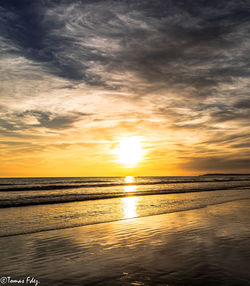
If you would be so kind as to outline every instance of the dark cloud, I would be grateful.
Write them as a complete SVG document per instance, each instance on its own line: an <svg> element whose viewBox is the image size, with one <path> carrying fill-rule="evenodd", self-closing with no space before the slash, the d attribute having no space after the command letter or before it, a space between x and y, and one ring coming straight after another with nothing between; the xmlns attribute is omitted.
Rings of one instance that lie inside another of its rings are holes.
<svg viewBox="0 0 250 286"><path fill-rule="evenodd" d="M84 62L95 61L102 55L98 55L82 47L82 52L80 53L81 61L79 61L76 51L78 49L76 41L66 36L62 33L53 33L53 31L63 29L67 23L65 23L58 21L52 17L46 18L46 11L53 8L53 4L56 5L58 1L51 2L52 5L48 5L49 2L45 1L6 1L0 11L2 17L1 34L9 41L18 48L18 54L28 59L41 64L46 71L55 75L66 78L70 80L83 80L90 84L98 80L98 75L90 74L86 72L87 67ZM66 50L66 56L64 53Z"/></svg>
<svg viewBox="0 0 250 286"><path fill-rule="evenodd" d="M15 124L4 119L0 119L0 126L3 130L4 129L12 131L10 130L16 130L17 128L16 124Z"/></svg>
<svg viewBox="0 0 250 286"><path fill-rule="evenodd" d="M237 144L232 145L233 148L250 148L250 142L246 142L244 143L245 142Z"/></svg>
<svg viewBox="0 0 250 286"><path fill-rule="evenodd" d="M235 103L234 106L235 107L239 109L250 109L250 99L244 99L246 100L242 99L244 100L240 100Z"/></svg>
<svg viewBox="0 0 250 286"><path fill-rule="evenodd" d="M198 95L201 89L215 87L218 83L231 81L233 77L249 75L249 64L244 60L248 55L248 49L243 48L242 41L249 36L249 31L245 28L249 25L250 17L248 8L243 1L222 1L214 1L210 3L199 1L185 4L181 1L34 1L5 1L2 6L1 14L2 18L2 34L20 48L19 52L25 57L43 65L47 71L70 80L82 80L89 84L106 85L101 74L90 69L96 65L100 65L104 71L116 72L121 71L130 71L136 73L141 79L155 83L163 82L168 86L191 86L195 88ZM109 46L103 48L100 44L96 47L92 41L102 38L111 41ZM116 40L119 47L115 52L109 54L108 49L112 49L112 40ZM240 53L236 56L235 49L239 49Z"/></svg>
<svg viewBox="0 0 250 286"><path fill-rule="evenodd" d="M220 111L216 111L211 113L210 115L213 121L217 123L229 121L244 121L247 123L249 123L250 117L250 111L244 112L238 112L234 110L228 109L229 110Z"/></svg>
<svg viewBox="0 0 250 286"><path fill-rule="evenodd" d="M33 127L45 127L51 129L63 129L72 127L74 122L78 121L81 117L89 115L90 114L79 113L75 113L67 115L59 115L53 114L50 112L46 112L33 110L29 110L17 115L17 116L21 118L25 118L27 116L34 116L37 120L40 123L36 124L29 124Z"/></svg>
<svg viewBox="0 0 250 286"><path fill-rule="evenodd" d="M223 84L232 84L240 78L249 78L249 56L247 42L249 36L250 8L246 1L169 1L48 1L3 1L0 13L2 17L1 24L1 34L16 47L19 54L41 65L46 72L76 82L82 81L88 84L119 89L125 86L137 92L142 83L147 84L142 94L149 93L161 88L174 88L181 97L184 90L189 90L188 96L205 98L220 95L219 86ZM136 76L138 84L130 86L127 82L122 79L111 83L106 79L121 73L131 72Z"/></svg>
<svg viewBox="0 0 250 286"><path fill-rule="evenodd" d="M207 145L209 146L213 144L217 145L220 144L224 144L222 145L234 143L241 141L245 142L249 137L249 134L247 133L243 133L243 132L239 130L239 133L231 134L230 135L226 134L224 134L226 133L222 130L215 133L214 134L214 138L210 138L212 139L205 141L199 143L202 144Z"/></svg>
<svg viewBox="0 0 250 286"><path fill-rule="evenodd" d="M125 72L129 70L137 75L140 79L150 83L152 86L165 84L165 87L173 87L181 90L185 88L194 88L190 96L196 96L197 95L210 96L215 93L215 87L222 83L232 83L234 79L244 76L249 77L249 62L244 60L248 57L248 50L242 46L242 42L249 36L249 31L245 29L249 23L250 17L243 8L235 7L230 8L227 4L222 10L220 15L216 9L219 5L201 5L201 1L197 1L189 6L184 6L172 3L170 10L165 10L165 16L158 18L144 18L143 9L140 20L146 20L148 25L148 30L146 29L136 34L128 33L122 40L122 47L113 57L108 64L108 68L115 73L117 69ZM191 13L190 9L199 11L199 13ZM161 10L161 4L157 7ZM244 13L243 22L241 17ZM224 8L228 6L228 11Z"/></svg>
<svg viewBox="0 0 250 286"><path fill-rule="evenodd" d="M91 114L79 112L72 112L69 114L63 115L55 114L55 113L36 110L28 110L22 113L13 113L5 114L5 119L0 119L0 134L7 136L24 137L28 135L22 132L29 130L33 130L41 127L54 130L60 130L67 129L73 127L74 123L90 115Z"/></svg>
<svg viewBox="0 0 250 286"><path fill-rule="evenodd" d="M25 142L11 141L0 141L0 145L7 146L5 145L10 146L19 146L26 145L26 143Z"/></svg>

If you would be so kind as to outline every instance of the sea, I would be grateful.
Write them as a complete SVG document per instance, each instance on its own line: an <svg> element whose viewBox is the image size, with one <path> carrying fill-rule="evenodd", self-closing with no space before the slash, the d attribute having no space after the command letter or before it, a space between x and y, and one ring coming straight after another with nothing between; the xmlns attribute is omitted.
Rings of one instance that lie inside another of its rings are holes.
<svg viewBox="0 0 250 286"><path fill-rule="evenodd" d="M126 286L131 285L138 286L223 285L227 286L250 285L250 175L216 174L203 176L121 177L68 177L38 178L0 178L0 284L8 285L59 286L76 286L80 285L95 286Z"/></svg>
<svg viewBox="0 0 250 286"><path fill-rule="evenodd" d="M250 175L235 175L176 176L138 177L70 177L14 178L0 178L0 237L35 232L94 224L138 217L160 214L204 207L209 205L243 199L250 198Z"/></svg>

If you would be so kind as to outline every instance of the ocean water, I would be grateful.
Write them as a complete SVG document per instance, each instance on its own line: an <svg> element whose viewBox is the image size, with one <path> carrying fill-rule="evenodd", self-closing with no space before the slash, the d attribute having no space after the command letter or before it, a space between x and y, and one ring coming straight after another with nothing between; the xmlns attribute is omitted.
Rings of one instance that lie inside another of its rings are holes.
<svg viewBox="0 0 250 286"><path fill-rule="evenodd" d="M209 205L250 198L250 175L214 175L213 176L181 177L100 177L48 178L0 178L0 236L6 236L86 225L132 218L199 208Z"/></svg>
<svg viewBox="0 0 250 286"><path fill-rule="evenodd" d="M0 179L0 283L7 285L18 285L7 281L21 281L22 284L39 286L86 285L118 285L173 286L186 285L223 285L227 286L250 285L250 176L228 176L215 176L183 177L139 177L75 178L22 178Z"/></svg>

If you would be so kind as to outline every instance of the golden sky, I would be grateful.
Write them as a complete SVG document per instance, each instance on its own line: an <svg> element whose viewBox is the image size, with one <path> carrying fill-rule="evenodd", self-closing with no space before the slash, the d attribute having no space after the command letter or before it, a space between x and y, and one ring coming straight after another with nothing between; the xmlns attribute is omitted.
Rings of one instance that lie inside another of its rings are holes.
<svg viewBox="0 0 250 286"><path fill-rule="evenodd" d="M185 5L179 1L10 1L0 5L1 28L0 45L1 56L0 123L0 176L109 176L132 175L191 175L220 172L249 172L249 84L249 52L250 44L248 8L240 1L220 1L205 5L198 1ZM123 163L130 157L137 158L133 164ZM124 139L128 147L121 147Z"/></svg>

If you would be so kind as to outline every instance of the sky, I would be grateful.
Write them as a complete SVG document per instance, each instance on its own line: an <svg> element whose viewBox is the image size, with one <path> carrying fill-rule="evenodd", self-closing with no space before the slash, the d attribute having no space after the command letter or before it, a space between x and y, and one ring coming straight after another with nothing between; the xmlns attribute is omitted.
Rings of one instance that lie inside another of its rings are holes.
<svg viewBox="0 0 250 286"><path fill-rule="evenodd" d="M250 173L249 119L250 61L250 2L246 0L195 1L147 0L101 0L1 0L0 5L0 160L0 176L112 176L135 175L196 175L206 173ZM140 141L144 158L134 166L129 167L119 162L115 151L123 138L135 138Z"/></svg>

